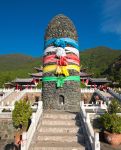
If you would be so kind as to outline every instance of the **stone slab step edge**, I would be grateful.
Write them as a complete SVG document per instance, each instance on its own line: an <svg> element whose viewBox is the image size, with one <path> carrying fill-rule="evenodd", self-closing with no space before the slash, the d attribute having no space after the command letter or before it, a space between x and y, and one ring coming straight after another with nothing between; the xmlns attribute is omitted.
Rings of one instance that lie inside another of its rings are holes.
<svg viewBox="0 0 121 150"><path fill-rule="evenodd" d="M74 120L66 119L68 120L64 119L66 120L60 119L51 119L43 118L42 123L42 125L75 125L75 120Z"/></svg>
<svg viewBox="0 0 121 150"><path fill-rule="evenodd" d="M65 147L37 147L29 149L32 150L85 150L85 147L67 147L69 148Z"/></svg>
<svg viewBox="0 0 121 150"><path fill-rule="evenodd" d="M56 150L62 149L62 148L66 150L66 149L69 150L67 149L71 150L75 148L75 149L80 150L85 150L85 147L84 146L79 144L80 143L75 142L77 143L73 142L68 142L70 143L65 142L67 143L63 142L44 142L38 141L40 142L36 142L35 144L31 144L36 148L34 149L32 149L30 150L35 150L36 149L39 148L44 148L42 149L46 148L45 149L46 150L47 147L48 150L49 150L53 148L54 150L58 149Z"/></svg>
<svg viewBox="0 0 121 150"><path fill-rule="evenodd" d="M75 119L76 115L74 114L44 114L43 116L43 120L44 118L57 119Z"/></svg>
<svg viewBox="0 0 121 150"><path fill-rule="evenodd" d="M48 133L78 133L80 131L79 127L62 127L52 126L54 127L46 126L41 126L38 130L38 131L40 134L41 135L40 131L41 132Z"/></svg>
<svg viewBox="0 0 121 150"><path fill-rule="evenodd" d="M80 142L78 141L82 142L84 139L82 135L75 135L77 136L73 135L69 136L67 135L61 136L63 135L58 136L60 135L52 135L54 136L50 135L44 135L40 136L41 135L37 136L37 140L35 141L41 141L46 142L44 141L53 142Z"/></svg>

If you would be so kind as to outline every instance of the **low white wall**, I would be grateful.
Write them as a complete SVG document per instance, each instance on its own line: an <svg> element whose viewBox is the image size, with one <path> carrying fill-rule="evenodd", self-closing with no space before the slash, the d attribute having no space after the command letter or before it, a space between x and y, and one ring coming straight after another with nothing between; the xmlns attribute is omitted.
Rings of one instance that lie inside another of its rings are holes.
<svg viewBox="0 0 121 150"><path fill-rule="evenodd" d="M6 93L2 95L4 96L0 96L0 102L8 96L13 92L14 92L14 89L0 89L0 91L4 92Z"/></svg>
<svg viewBox="0 0 121 150"><path fill-rule="evenodd" d="M38 108L35 114L34 112L32 115L32 122L27 132L23 132L22 137L21 146L21 150L29 150L29 147L33 137L36 130L36 128L42 115L43 111L43 106L42 101L39 101L38 106Z"/></svg>
<svg viewBox="0 0 121 150"><path fill-rule="evenodd" d="M88 107L86 103L86 107L83 101L82 100L80 104L81 108L81 111L80 111L82 119L83 119L83 122L88 136L91 144L92 149L95 150L100 150L100 144L99 137L99 133L98 133L94 131L90 121L90 116L89 115L91 114L87 113L86 114L86 109L94 109L94 106L88 105Z"/></svg>
<svg viewBox="0 0 121 150"><path fill-rule="evenodd" d="M95 91L95 89L91 88L89 89L85 88L81 88L81 93L94 93Z"/></svg>

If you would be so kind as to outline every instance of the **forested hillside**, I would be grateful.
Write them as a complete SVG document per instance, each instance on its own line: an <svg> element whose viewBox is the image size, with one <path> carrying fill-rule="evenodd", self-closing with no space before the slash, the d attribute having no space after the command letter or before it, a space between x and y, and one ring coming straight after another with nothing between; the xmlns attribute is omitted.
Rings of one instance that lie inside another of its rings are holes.
<svg viewBox="0 0 121 150"><path fill-rule="evenodd" d="M102 74L101 73L105 71L108 67L115 59L121 55L121 51L119 50L113 50L109 48L105 47L98 47L94 48L88 49L86 51L80 52L81 63L83 67L84 66L88 67L88 71L92 73L94 73L95 78L96 77L98 77Z"/></svg>
<svg viewBox="0 0 121 150"><path fill-rule="evenodd" d="M112 66L118 66L118 62L120 62L121 60L121 51L119 50L113 50L109 48L105 47L97 47L95 48L87 49L87 50L80 52L80 56L81 62L82 67L88 67L88 72L94 73L94 76L97 77L103 76L107 76L112 79L119 80L119 77L114 77L114 75L112 69L113 68L118 68ZM35 71L33 68L36 66L40 66L42 61L42 59L40 58L34 58L30 56L26 56L21 54L12 54L10 55L0 55L0 86L1 86L6 82L10 81L16 78L17 77L29 77L28 73L32 72L36 72ZM120 76L121 68L120 70L121 65L119 65L118 70L116 69L114 69L118 75L119 76Z"/></svg>
<svg viewBox="0 0 121 150"><path fill-rule="evenodd" d="M119 82L121 86L121 54L119 57L114 60L102 74L106 76L110 79L115 82Z"/></svg>
<svg viewBox="0 0 121 150"><path fill-rule="evenodd" d="M26 56L21 54L13 54L9 55L0 55L0 86L1 88L3 84L14 79L18 77L29 77L28 73L34 72L36 70L32 69L36 66L40 66L41 62L41 58L34 58L30 56Z"/></svg>

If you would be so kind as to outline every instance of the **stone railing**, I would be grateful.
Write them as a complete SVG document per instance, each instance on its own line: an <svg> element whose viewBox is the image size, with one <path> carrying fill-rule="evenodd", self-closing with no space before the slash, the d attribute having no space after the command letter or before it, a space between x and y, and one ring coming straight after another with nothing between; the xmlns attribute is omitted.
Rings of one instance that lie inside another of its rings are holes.
<svg viewBox="0 0 121 150"><path fill-rule="evenodd" d="M38 107L36 113L33 113L32 116L32 120L31 118L32 121L30 126L27 132L23 132L22 137L21 146L21 150L29 150L29 147L33 137L36 130L36 128L41 117L43 112L43 108L42 101L39 101L38 103Z"/></svg>
<svg viewBox="0 0 121 150"><path fill-rule="evenodd" d="M12 89L0 89L0 91L6 93L4 94L2 95L4 96L0 96L0 102L8 96L13 92L14 92L14 88Z"/></svg>
<svg viewBox="0 0 121 150"><path fill-rule="evenodd" d="M101 104L101 106L96 106L92 104L84 104L84 103L82 100L80 104L81 109L80 113L83 120L83 123L87 134L89 138L90 143L92 148L92 150L100 150L100 144L99 137L99 133L94 131L90 121L90 113L87 113L86 110L87 109L89 110L90 109L94 110L103 109L107 110L107 108L105 104Z"/></svg>
<svg viewBox="0 0 121 150"><path fill-rule="evenodd" d="M91 88L92 89L82 88L81 91L81 93L94 93L95 91L95 89Z"/></svg>
<svg viewBox="0 0 121 150"><path fill-rule="evenodd" d="M109 101L109 99L104 96L100 91L101 90L96 89L98 90L95 90L95 93L99 95L102 99L102 100L107 101Z"/></svg>
<svg viewBox="0 0 121 150"><path fill-rule="evenodd" d="M0 119L12 119L12 113L10 112L3 112L1 113L0 111Z"/></svg>
<svg viewBox="0 0 121 150"><path fill-rule="evenodd" d="M116 92L112 89L110 89L112 88L108 89L108 92L117 99L121 101L121 94L120 94Z"/></svg>
<svg viewBox="0 0 121 150"><path fill-rule="evenodd" d="M41 94L42 89L36 89L38 88L34 89L25 89L26 92L31 92L29 93L34 92L40 92Z"/></svg>
<svg viewBox="0 0 121 150"><path fill-rule="evenodd" d="M84 104L84 101L81 101L80 104L81 104L81 108L85 110L87 109L88 110L93 110L95 114L96 113L99 113L100 115L100 110L106 110L107 112L107 106L105 102L103 103L101 100L99 105L98 101L96 104L91 103L93 104Z"/></svg>
<svg viewBox="0 0 121 150"><path fill-rule="evenodd" d="M41 89L25 89L21 91L18 90L18 96L14 98L13 103L12 101L12 105L17 101L19 101L26 93L30 93L33 92L33 93L37 92L41 92Z"/></svg>
<svg viewBox="0 0 121 150"><path fill-rule="evenodd" d="M0 88L0 92L7 92L14 91L14 88L8 89L10 88L5 89L7 88Z"/></svg>
<svg viewBox="0 0 121 150"><path fill-rule="evenodd" d="M12 110L13 111L15 106L13 105L14 106L9 105L11 106L0 106L0 113L1 117L3 115L9 114L12 114ZM38 108L36 107L38 106L31 106L31 107L33 110ZM6 111L6 112L2 111L4 108ZM7 110L11 111L9 112L7 112Z"/></svg>

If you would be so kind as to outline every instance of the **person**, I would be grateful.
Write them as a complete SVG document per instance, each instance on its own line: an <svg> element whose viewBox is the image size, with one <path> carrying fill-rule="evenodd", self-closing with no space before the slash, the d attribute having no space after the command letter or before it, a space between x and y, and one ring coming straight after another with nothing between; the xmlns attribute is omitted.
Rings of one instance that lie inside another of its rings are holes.
<svg viewBox="0 0 121 150"><path fill-rule="evenodd" d="M13 143L9 144L7 144L4 149L5 150L21 150Z"/></svg>

